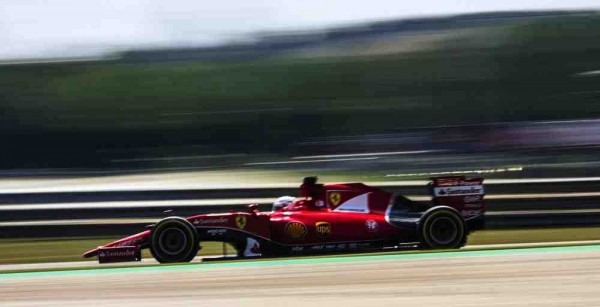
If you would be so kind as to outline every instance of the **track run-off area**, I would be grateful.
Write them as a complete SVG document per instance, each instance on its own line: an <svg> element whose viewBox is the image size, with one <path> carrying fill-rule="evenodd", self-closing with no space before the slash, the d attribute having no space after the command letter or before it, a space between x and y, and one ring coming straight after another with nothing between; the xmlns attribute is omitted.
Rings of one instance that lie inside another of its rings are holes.
<svg viewBox="0 0 600 307"><path fill-rule="evenodd" d="M158 265L111 268L77 269L0 274L0 304L8 306L44 306L53 305L70 306L93 305L124 306L280 306L330 305L359 306L417 304L432 306L600 306L600 244L589 245L530 247L432 252L398 253L387 253L295 258L205 262L176 265Z"/></svg>

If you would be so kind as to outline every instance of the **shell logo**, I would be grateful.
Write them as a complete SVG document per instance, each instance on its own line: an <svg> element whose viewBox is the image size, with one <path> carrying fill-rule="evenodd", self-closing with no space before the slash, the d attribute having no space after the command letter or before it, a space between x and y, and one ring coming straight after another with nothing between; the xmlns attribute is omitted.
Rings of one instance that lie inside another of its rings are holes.
<svg viewBox="0 0 600 307"><path fill-rule="evenodd" d="M295 222L290 222L286 224L284 231L289 238L293 240L296 240L303 239L307 232L306 226L302 223L293 221Z"/></svg>

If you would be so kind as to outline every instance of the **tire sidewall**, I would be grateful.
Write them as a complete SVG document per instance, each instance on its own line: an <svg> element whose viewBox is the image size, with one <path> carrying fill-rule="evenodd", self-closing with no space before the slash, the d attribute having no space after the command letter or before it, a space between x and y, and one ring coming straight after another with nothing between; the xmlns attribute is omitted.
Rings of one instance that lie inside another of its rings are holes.
<svg viewBox="0 0 600 307"><path fill-rule="evenodd" d="M198 235L194 227L186 220L182 218L174 217L165 219L157 223L153 228L151 233L150 248L151 253L156 260L161 263L184 262L190 262L196 255L199 248ZM161 234L168 230L175 228L183 233L185 237L185 245L181 251L175 255L171 255L161 249L161 246L159 242Z"/></svg>
<svg viewBox="0 0 600 307"><path fill-rule="evenodd" d="M419 233L420 241L424 248L443 249L460 248L465 240L466 234L466 229L465 224L459 214L449 209L442 208L440 209L434 210L426 214L419 228ZM455 225L457 228L457 235L452 241L446 244L441 244L432 239L431 226L435 221L442 218L447 218L454 221Z"/></svg>

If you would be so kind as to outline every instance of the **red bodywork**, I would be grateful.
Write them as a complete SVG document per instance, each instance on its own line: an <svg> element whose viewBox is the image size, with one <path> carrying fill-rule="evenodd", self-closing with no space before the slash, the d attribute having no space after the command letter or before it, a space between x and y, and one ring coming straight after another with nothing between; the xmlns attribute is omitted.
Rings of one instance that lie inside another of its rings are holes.
<svg viewBox="0 0 600 307"><path fill-rule="evenodd" d="M398 203L393 194L361 183L331 184L316 184L316 182L305 182L300 189L301 197L279 211L271 212L258 212L255 206L248 206L247 212L238 212L196 215L185 218L198 230L200 241L242 242L238 238L251 238L259 243L264 255L266 250L284 253L303 253L308 252L354 250L390 246L417 241L415 232L420 218L426 210L436 205L449 207L461 214L465 221L484 218L482 178L466 179L460 175L452 177L434 178L431 185L432 201L429 205L414 207L410 204ZM151 230L147 230L105 245L104 247L130 246L149 247ZM99 248L85 252L84 257L97 256Z"/></svg>

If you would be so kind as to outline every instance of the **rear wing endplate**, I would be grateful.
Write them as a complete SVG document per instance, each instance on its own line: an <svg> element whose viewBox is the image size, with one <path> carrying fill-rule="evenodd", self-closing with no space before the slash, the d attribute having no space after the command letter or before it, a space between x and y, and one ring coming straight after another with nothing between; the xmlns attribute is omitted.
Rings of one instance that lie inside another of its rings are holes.
<svg viewBox="0 0 600 307"><path fill-rule="evenodd" d="M444 177L433 177L430 186L434 204L437 205L443 205L451 207L457 210L465 220L481 217L485 213L484 200L485 192L483 182L483 178L467 178L464 176L446 176Z"/></svg>

